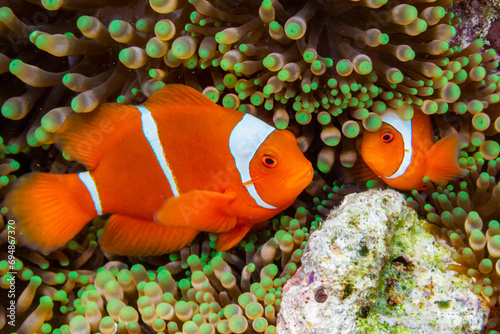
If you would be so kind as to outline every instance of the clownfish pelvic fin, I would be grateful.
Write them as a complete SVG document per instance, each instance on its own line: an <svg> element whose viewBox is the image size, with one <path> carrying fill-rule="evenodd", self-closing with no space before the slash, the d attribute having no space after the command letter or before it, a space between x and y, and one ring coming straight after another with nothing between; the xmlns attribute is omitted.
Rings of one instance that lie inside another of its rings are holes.
<svg viewBox="0 0 500 334"><path fill-rule="evenodd" d="M217 251L225 251L233 247L241 241L252 227L252 224L246 224L242 225L237 225L232 229L223 233L218 234L215 244Z"/></svg>

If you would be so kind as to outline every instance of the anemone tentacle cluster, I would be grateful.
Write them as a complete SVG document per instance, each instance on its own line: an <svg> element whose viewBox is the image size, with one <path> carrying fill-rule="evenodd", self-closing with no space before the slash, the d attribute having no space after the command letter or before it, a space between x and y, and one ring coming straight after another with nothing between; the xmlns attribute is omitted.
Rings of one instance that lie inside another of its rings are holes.
<svg viewBox="0 0 500 334"><path fill-rule="evenodd" d="M182 82L199 89L212 99L230 108L235 108L271 119L278 128L294 127L302 149L307 150L318 131L323 147L317 154L318 169L329 172L336 158L332 147L343 143L339 158L343 166L352 167L357 156L352 144L363 130L374 131L382 125L380 115L392 108L404 119L411 119L415 107L427 114L459 115L462 130L471 134L489 129L489 136L497 133L500 126L496 108L499 98L496 52L492 49L484 49L480 39L463 49L448 42L457 34L454 26L462 22L449 10L452 0L409 3L384 0L360 2L348 1L266 1L235 4L193 0L186 2L160 0L92 3L60 0L25 7L17 5L5 6L0 9L1 32L11 44L1 57L1 72L18 77L10 95L3 100L2 115L13 120L27 119L29 131L8 142L8 150L17 153L27 145L38 146L51 143L52 135L72 112L89 112L105 101L115 100L122 103L137 103L167 82Z"/></svg>
<svg viewBox="0 0 500 334"><path fill-rule="evenodd" d="M52 146L52 136L72 113L91 112L104 102L141 103L155 90L169 83L182 83L194 87L219 104L256 115L281 129L288 128L296 135L301 150L315 163L319 172L295 207L300 207L267 230L269 241L248 239L238 249L220 256L234 268L229 272L239 280L244 274L242 263L256 265L250 283L267 284L257 273L273 263L280 268L273 278L290 275L300 263L300 249L319 219L346 193L363 187L328 186L320 175L331 181L335 163L351 168L359 158L355 144L364 131L375 131L382 125L381 115L391 109L404 119L411 119L415 107L433 117L439 137L458 133L465 141L460 163L465 170L463 178L441 186L427 182L427 192L413 192L407 201L431 222L427 228L444 236L457 250L457 266L451 268L477 278L476 292L489 300L492 306L498 306L498 228L500 130L498 56L479 39L462 48L452 43L462 20L453 13L453 0L420 1L374 0L307 0L219 1L197 0L106 0L5 0L0 2L0 95L2 119L0 129L0 200L19 175L30 170L62 172L79 169ZM14 260L2 247L0 269L2 295L10 289L9 259L18 274L18 324L37 326L43 332L70 330L68 318L74 315L73 326L93 329L103 321L103 331L125 324L104 308L108 303L106 288L98 287L96 268L104 264L108 255L100 252L97 241L103 221L98 218L89 229L60 251L43 256L18 246ZM124 316L131 316L129 332L136 331L136 316L154 330L173 321L151 313L158 305L174 307L183 299L196 314L201 314L210 329L210 314L216 314L221 321L233 318L224 315L223 306L235 304L236 319L247 321L248 328L268 321L264 331L272 333L273 315L280 307L266 302L240 279L239 292L264 308L264 314L251 319L231 288L223 286L203 271L218 257L200 243L178 254L153 260L147 275L123 288L120 279L138 260L130 258L101 270L113 293L122 286ZM145 284L165 294L161 281L162 266L173 271L178 286L191 284L188 288L162 301L143 294ZM202 301L188 289L213 293L196 287L192 281L202 273L209 279L221 309L210 313ZM3 221L0 246L8 247L8 220ZM204 267L189 268L188 255L198 256ZM490 319L490 334L500 330L498 318ZM175 314L173 322L183 331L181 318ZM0 317L0 328L6 326L8 318ZM136 291L127 297L126 288ZM381 186L377 181L367 187Z"/></svg>
<svg viewBox="0 0 500 334"><path fill-rule="evenodd" d="M280 308L282 286L296 271L309 235L323 216L315 217L304 208L300 206L292 216L284 215L271 221L273 228L253 235L240 245L236 253L214 252L214 237L200 238L196 243L170 255L137 259L131 258L117 258L101 252L96 241L104 223L103 219L96 219L80 240L70 242L64 248L46 256L31 252L19 247L13 252L9 252L7 234L1 241L1 247L7 250L0 253L5 260L0 261L1 306L4 311L1 318L1 328L19 333L88 333L92 332L113 333L117 328L119 333L136 333L138 329L145 325L154 332L185 333L275 333L276 318ZM10 310L10 302L15 306ZM5 225L12 223L6 220Z"/></svg>

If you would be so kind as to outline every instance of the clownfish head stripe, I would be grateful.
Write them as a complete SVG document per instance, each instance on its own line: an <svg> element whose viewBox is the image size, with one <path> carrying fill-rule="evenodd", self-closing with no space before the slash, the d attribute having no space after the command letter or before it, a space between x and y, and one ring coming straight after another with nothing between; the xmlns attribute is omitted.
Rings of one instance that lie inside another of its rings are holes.
<svg viewBox="0 0 500 334"><path fill-rule="evenodd" d="M141 113L141 118L143 133L150 145L162 170L170 185L172 192L175 197L179 196L179 191L173 174L166 160L162 144L159 137L158 130L156 123L150 111L146 108L142 106L136 106Z"/></svg>
<svg viewBox="0 0 500 334"><path fill-rule="evenodd" d="M233 129L229 138L229 146L230 152L234 158L236 167L241 177L241 181L245 186L248 192L258 205L264 208L271 209L275 209L277 208L265 202L258 193L253 183L251 183L252 179L250 172L250 163L259 148L266 139L275 129L258 119L246 113L243 117Z"/></svg>
<svg viewBox="0 0 500 334"><path fill-rule="evenodd" d="M82 172L78 174L79 179L80 179L87 189L89 193L94 204L94 205L97 215L102 215L103 213L100 197L97 188L96 184L94 180L88 171L86 172Z"/></svg>
<svg viewBox="0 0 500 334"><path fill-rule="evenodd" d="M390 176L385 177L389 179L398 177L404 174L410 165L412 161L412 156L413 152L412 145L412 124L411 120L404 120L399 117L394 111L386 111L382 117L382 121L390 125L397 131L400 133L403 139L404 147L404 153L402 161L397 171Z"/></svg>

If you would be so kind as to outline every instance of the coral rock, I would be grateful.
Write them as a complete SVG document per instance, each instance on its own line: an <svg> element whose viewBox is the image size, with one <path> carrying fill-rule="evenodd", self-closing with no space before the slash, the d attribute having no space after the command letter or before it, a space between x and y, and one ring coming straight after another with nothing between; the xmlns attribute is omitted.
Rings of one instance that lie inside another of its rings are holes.
<svg viewBox="0 0 500 334"><path fill-rule="evenodd" d="M302 266L284 288L277 328L279 333L479 333L485 324L489 311L486 303L471 291L474 279L447 269L448 265L454 263L451 258L453 251L443 240L437 240L423 228L424 224L413 210L407 206L403 196L393 191L372 191L347 196L341 206L332 212L323 224L310 238L302 258Z"/></svg>

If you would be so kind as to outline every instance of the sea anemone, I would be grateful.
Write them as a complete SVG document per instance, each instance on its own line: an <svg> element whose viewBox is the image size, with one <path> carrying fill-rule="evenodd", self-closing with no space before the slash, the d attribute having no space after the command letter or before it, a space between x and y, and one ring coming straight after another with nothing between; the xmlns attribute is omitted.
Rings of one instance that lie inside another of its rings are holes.
<svg viewBox="0 0 500 334"><path fill-rule="evenodd" d="M315 217L304 208L299 206L293 216L284 215L271 221L271 228L250 236L232 253L225 252L217 253L214 249L215 236L199 237L195 243L167 256L143 258L117 258L107 254L110 260L105 259L95 240L103 225L103 220L95 219L82 241L72 241L64 248L46 256L30 252L21 247L8 247L7 237L2 239L2 246L8 251L2 251L0 265L2 304L4 310L2 326L20 333L47 332L62 333L87 333L91 332L113 333L116 328L133 333L144 324L156 332L167 331L190 333L242 333L247 332L274 333L277 314L280 308L282 286L296 271L309 235L309 229L305 226L315 226L322 216ZM12 220L5 225L16 226Z"/></svg>
<svg viewBox="0 0 500 334"><path fill-rule="evenodd" d="M346 2L309 1L305 3L269 1L235 4L193 0L188 2L166 1L128 1L120 5L114 2L90 4L76 1L42 1L42 6L13 6L0 8L0 19L6 39L13 41L2 57L3 69L19 79L7 75L3 85L10 84L9 96L4 99L1 113L8 118L29 123L27 133L18 134L23 138L9 138L8 147L15 154L27 146L38 146L51 143L53 133L72 112L89 112L105 101L114 100L123 103L138 103L166 82L181 82L196 88L225 106L257 114L272 121L277 128L293 127L301 147L306 152L318 131L324 146L317 154L318 168L327 173L335 161L332 147L343 143L339 156L342 166L352 167L357 157L353 140L364 130L375 131L381 126L380 114L390 108L406 120L412 117L414 108L422 109L427 114L459 114L461 122L474 124L469 131L481 131L499 117L491 110L498 101L497 75L492 72L498 66L494 49L483 50L483 42L477 39L464 49L449 44L456 32L455 25L462 21L449 11L452 1L422 3L417 6L384 1ZM35 20L46 24L31 24Z"/></svg>
<svg viewBox="0 0 500 334"><path fill-rule="evenodd" d="M137 259L116 258L99 250L97 240L105 220L97 219L73 241L51 255L38 255L16 244L15 253L8 253L14 223L4 219L0 242L3 248L0 266L5 301L16 277L17 323L25 333L36 329L42 332L75 330L111 332L116 322L119 330L135 332L139 323L164 332L170 321L186 332L205 321L208 334L211 314L225 324L255 326L253 330L272 333L275 314L279 309L279 285L276 279L292 274L300 262L300 251L316 224L347 192L365 189L365 185L340 186L333 182L335 166L352 167L359 158L356 143L364 131L376 131L381 125L381 114L394 109L401 118L411 119L415 107L434 118L437 137L458 133L466 141L459 164L467 170L463 179L442 186L426 181L427 191L409 194L408 203L431 222L427 228L446 237L457 250L457 266L450 268L478 278L477 292L489 299L492 306L497 304L496 238L499 197L497 181L499 168L500 97L497 54L478 39L465 46L453 44L463 21L454 14L451 0L402 3L384 0L348 1L315 1L265 0L256 2L191 0L187 1L165 0L87 1L79 0L5 0L0 9L0 99L3 121L0 130L0 197L4 195L18 175L30 171L70 172L82 169L51 145L53 134L73 112L90 112L104 102L141 103L155 90L168 83L183 83L197 89L219 104L259 116L280 129L289 128L296 136L300 148L318 166L315 179L296 203L296 212L286 212L270 224L274 227L252 235L230 253L214 254L206 235L196 239L192 246L165 257ZM160 315L169 306L174 308L181 299L204 318L182 320L182 312L167 320ZM181 290L173 294L160 280L169 271ZM204 272L215 262L226 264L224 277ZM236 305L229 316L211 305L211 297L221 306ZM274 263L279 273L258 275ZM8 317L0 317L0 327L8 328ZM209 302L196 297L199 291L206 293ZM111 311L104 307L112 300L118 300ZM95 270L108 260L121 261L107 263L107 269ZM148 296L144 291L146 285L156 292ZM188 265L190 256L202 265ZM497 328L497 318L492 318L490 328ZM142 273L134 280L133 267ZM381 186L380 182L369 182L368 187ZM107 278L101 287L97 275ZM240 303L238 295L249 297ZM123 321L117 319L123 308ZM166 292L173 296L162 300Z"/></svg>

